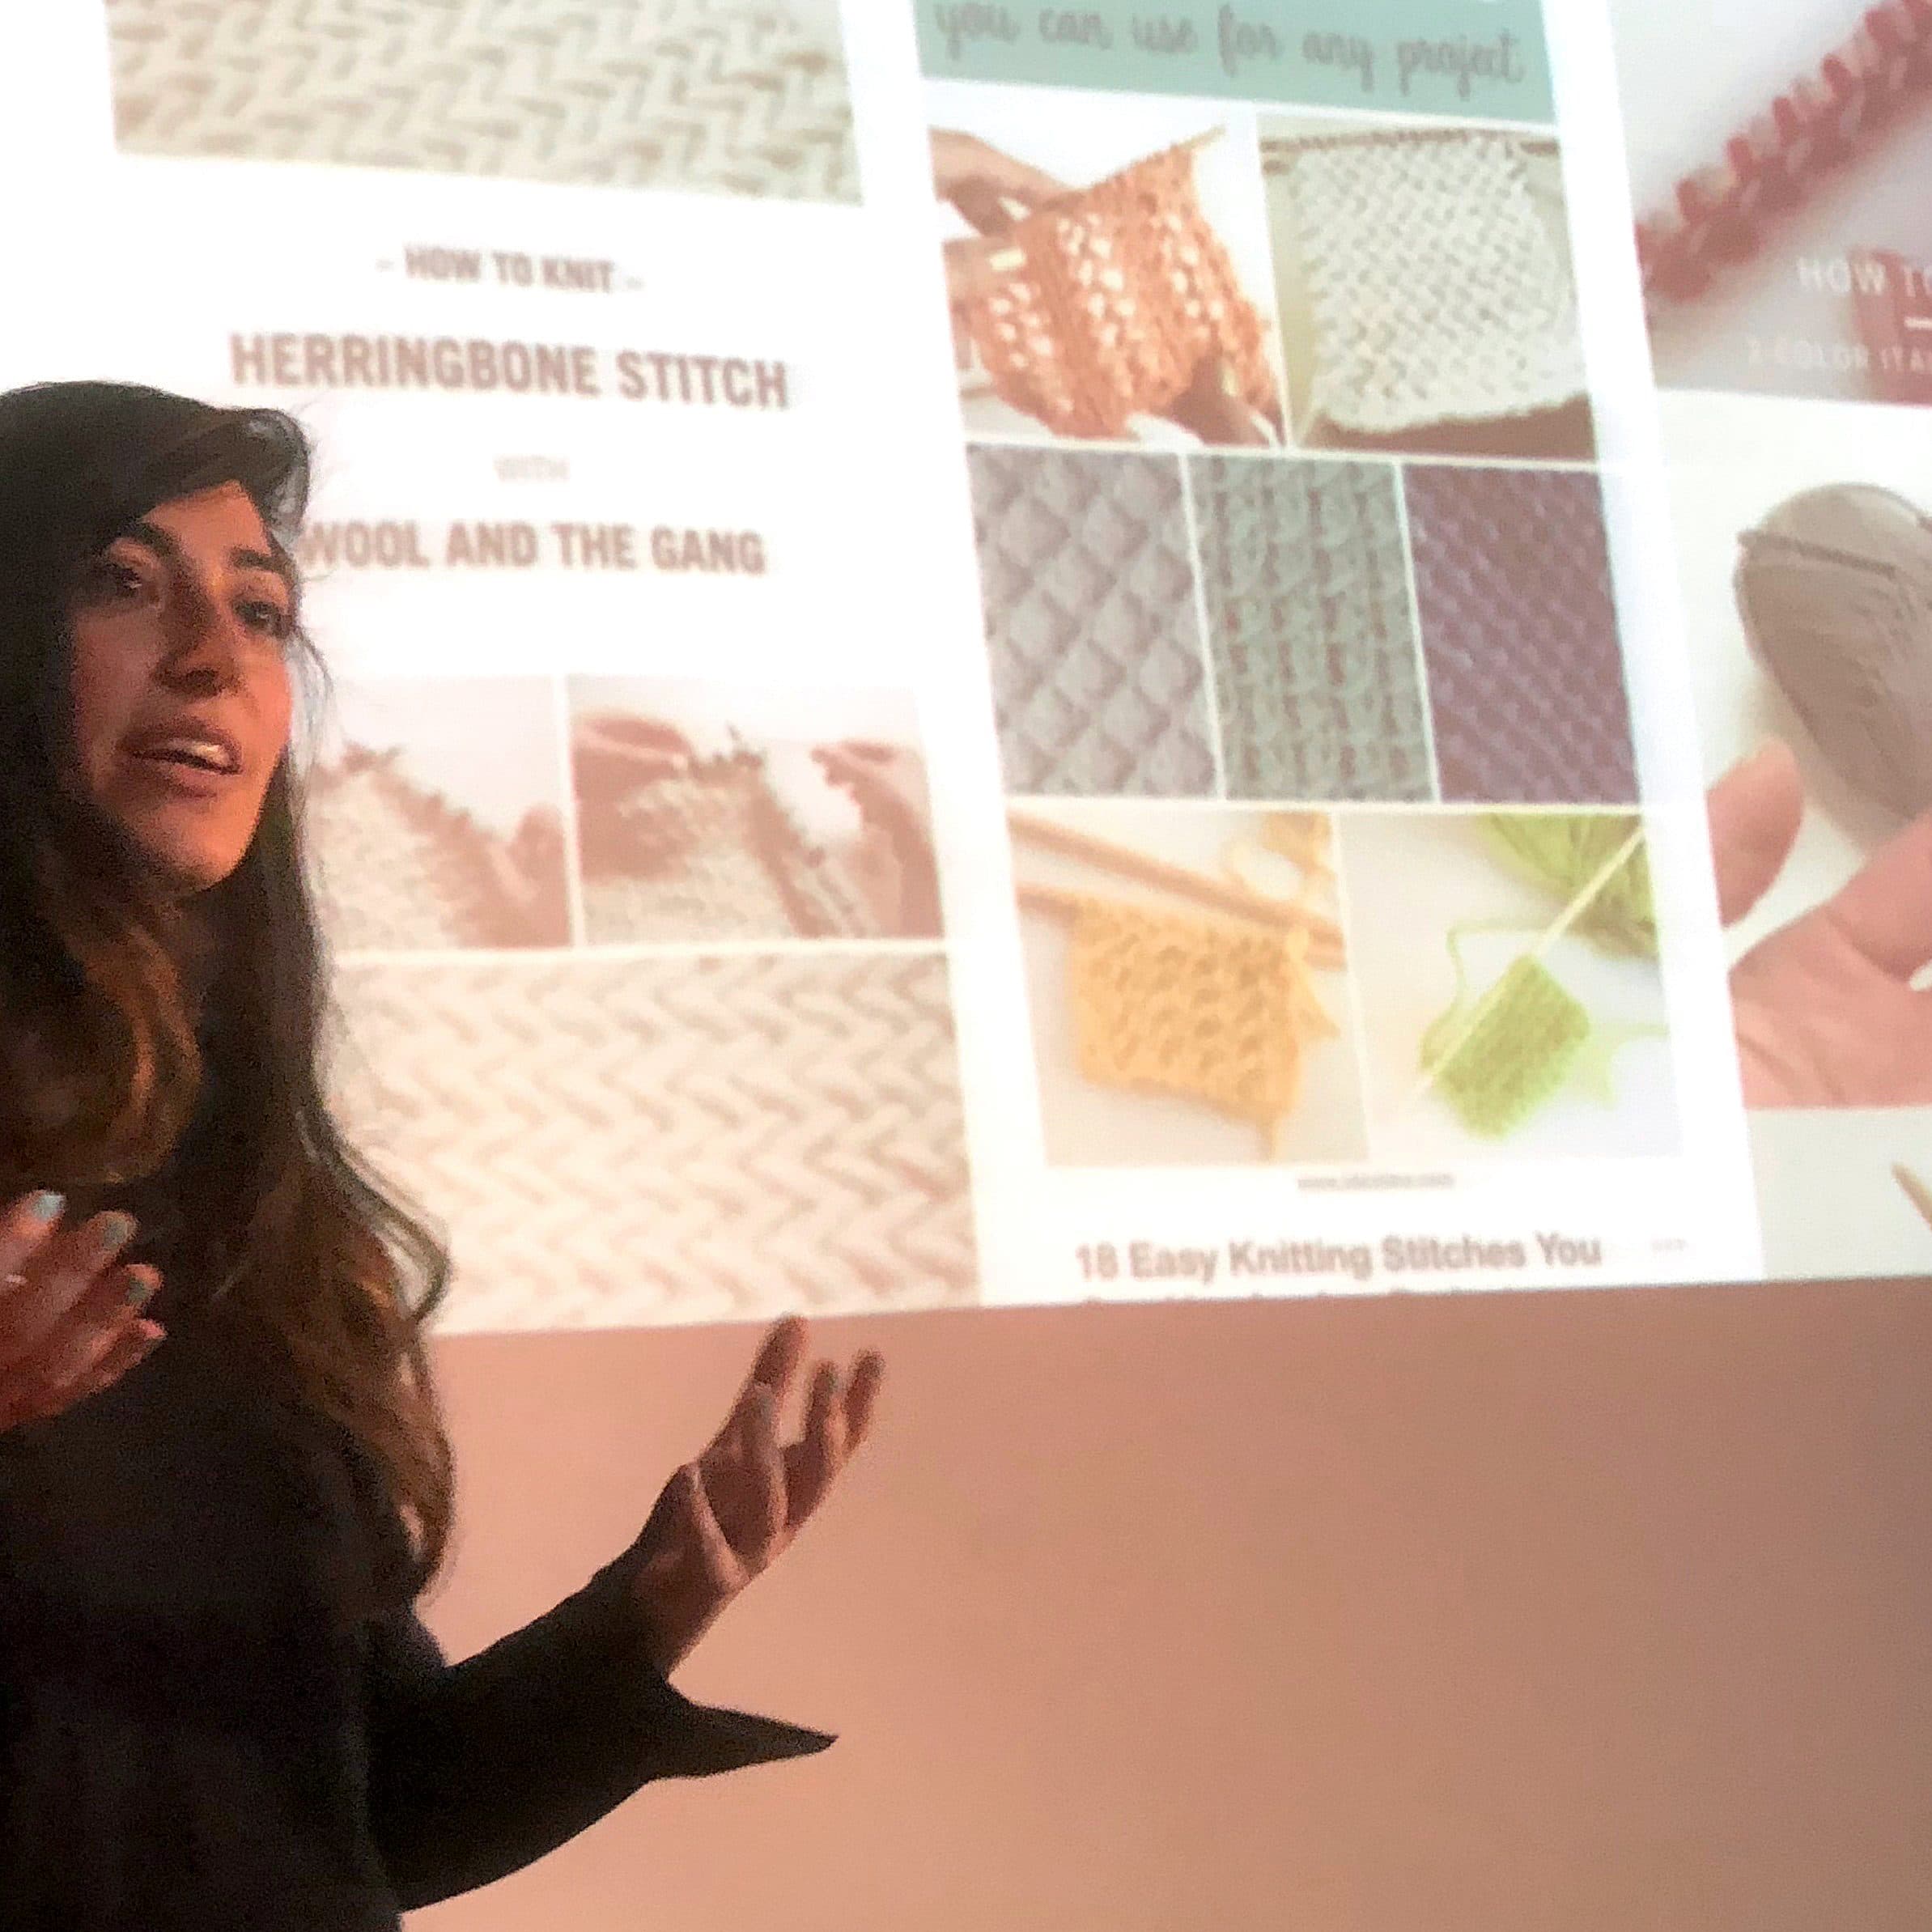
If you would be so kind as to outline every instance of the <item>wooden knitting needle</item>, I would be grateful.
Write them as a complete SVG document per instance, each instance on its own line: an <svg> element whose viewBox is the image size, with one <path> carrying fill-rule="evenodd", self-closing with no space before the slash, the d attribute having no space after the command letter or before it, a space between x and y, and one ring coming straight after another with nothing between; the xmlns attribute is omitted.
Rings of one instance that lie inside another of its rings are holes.
<svg viewBox="0 0 1932 1932"><path fill-rule="evenodd" d="M1645 834L1641 822L1613 855L1587 882L1524 957L1531 963L1539 960L1582 919L1642 843ZM1432 1089L1442 1070L1468 1045L1486 1016L1502 982L1500 979L1476 1002L1461 1027L1452 1032L1450 1044L1424 1072L1423 1076L1398 1110L1398 1116L1408 1113Z"/></svg>
<svg viewBox="0 0 1932 1932"><path fill-rule="evenodd" d="M1035 913L1064 924L1074 924L1080 916L1088 896L1072 889L1026 881L1016 886L1016 901L1022 911ZM1342 970L1346 966L1345 956L1339 944L1331 946L1318 936L1310 935L1306 963L1311 970ZM1275 919L1267 921L1267 929L1286 932L1306 932L1306 926L1299 921ZM1250 925L1262 923L1250 915L1231 915Z"/></svg>
<svg viewBox="0 0 1932 1932"><path fill-rule="evenodd" d="M1083 904L1082 896L1073 890L1030 882L1021 882L1016 889L1016 900L1022 910L1038 913L1064 923L1072 923L1079 917Z"/></svg>
<svg viewBox="0 0 1932 1932"><path fill-rule="evenodd" d="M1893 1167L1894 1176L1909 1200L1929 1226L1932 1228L1932 1188L1912 1170L1902 1163Z"/></svg>
<svg viewBox="0 0 1932 1932"><path fill-rule="evenodd" d="M1311 953L1322 955L1323 963L1340 963L1345 952L1340 928L1322 915L1286 901L1274 899L1243 886L1231 885L1132 848L1119 846L1091 834L1016 810L1009 812L1009 826L1014 839L1087 864L1100 870L1166 891L1201 905L1276 930L1306 929L1310 937Z"/></svg>

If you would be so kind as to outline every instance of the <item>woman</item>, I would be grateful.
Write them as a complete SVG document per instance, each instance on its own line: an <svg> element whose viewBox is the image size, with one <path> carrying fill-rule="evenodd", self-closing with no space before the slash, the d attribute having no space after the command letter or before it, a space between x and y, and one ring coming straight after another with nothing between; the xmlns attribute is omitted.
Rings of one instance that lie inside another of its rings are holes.
<svg viewBox="0 0 1932 1932"><path fill-rule="evenodd" d="M716 1440L667 1486L635 1545L549 1616L463 1665L448 1666L411 1607L443 1558L451 1517L450 1467L423 1341L447 1270L435 1240L362 1169L329 1118L316 1070L323 1007L287 749L302 637L291 545L307 494L308 451L291 421L119 385L74 384L0 396L0 1183L15 1203L0 1223L0 1918L14 1930L373 1932L406 1909L489 1881L546 1853L655 1777L702 1775L822 1749L822 1735L689 1704L665 1680L724 1607L790 1542L867 1430L880 1378L877 1357L815 1370L803 1437L781 1448L777 1412L803 1366L802 1326L775 1328Z"/></svg>

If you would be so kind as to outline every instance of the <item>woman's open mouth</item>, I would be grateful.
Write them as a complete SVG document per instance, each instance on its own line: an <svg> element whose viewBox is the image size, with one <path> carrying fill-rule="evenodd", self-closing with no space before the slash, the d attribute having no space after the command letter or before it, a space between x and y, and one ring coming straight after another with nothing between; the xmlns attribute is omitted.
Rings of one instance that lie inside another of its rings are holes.
<svg viewBox="0 0 1932 1932"><path fill-rule="evenodd" d="M232 740L219 729L197 724L146 731L130 738L125 747L125 756L146 775L173 789L205 796L242 774L242 760Z"/></svg>

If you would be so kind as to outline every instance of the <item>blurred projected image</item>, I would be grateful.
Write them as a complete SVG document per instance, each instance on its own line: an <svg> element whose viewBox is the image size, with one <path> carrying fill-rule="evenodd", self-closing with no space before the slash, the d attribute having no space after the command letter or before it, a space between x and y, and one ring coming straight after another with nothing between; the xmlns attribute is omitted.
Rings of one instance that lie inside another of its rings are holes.
<svg viewBox="0 0 1932 1932"><path fill-rule="evenodd" d="M1555 141L1510 131L1293 117L1262 121L1261 147L1295 439L1312 447L1552 460L1588 459L1594 452L1594 431L1581 345L1560 156Z"/></svg>
<svg viewBox="0 0 1932 1932"><path fill-rule="evenodd" d="M1932 1107L1932 1003L1920 987L1932 961L1932 456L1920 418L1814 407L1764 421L1761 405L1709 397L1674 410L1675 516L1705 753L1719 896L1733 944L1733 989L1747 1105L1756 1110Z"/></svg>
<svg viewBox="0 0 1932 1932"><path fill-rule="evenodd" d="M310 853L329 938L338 951L436 951L564 946L569 941L558 701L555 688L542 679L338 681L327 731L307 784Z"/></svg>
<svg viewBox="0 0 1932 1932"><path fill-rule="evenodd" d="M594 6L559 6L549 0L411 0L408 6L372 6L358 0L109 0L117 139L129 151L254 160L322 163L620 187L686 189L809 201L856 202L859 186L837 0L601 0Z"/></svg>
<svg viewBox="0 0 1932 1932"><path fill-rule="evenodd" d="M659 680L584 677L571 680L572 754L587 936L594 943L937 938L941 903L924 769L911 698L904 694L713 687Z"/></svg>
<svg viewBox="0 0 1932 1932"><path fill-rule="evenodd" d="M1320 813L1055 801L1011 813L1047 1157L1056 1166L1203 1166L1361 1160L1365 1156L1362 1099L1330 817Z"/></svg>
<svg viewBox="0 0 1932 1932"><path fill-rule="evenodd" d="M1645 826L1636 813L1512 811L1484 813L1360 813L1344 820L1340 848L1349 898L1352 961L1363 1005L1370 1139L1378 1158L1412 1162L1502 1158L1641 1157L1672 1153L1679 1140Z"/></svg>
<svg viewBox="0 0 1932 1932"><path fill-rule="evenodd" d="M1708 0L1694 8L1614 0L1619 63L1657 371L1665 385L1850 400L1932 405L1932 7L1909 0L1862 7L1843 0Z"/></svg>

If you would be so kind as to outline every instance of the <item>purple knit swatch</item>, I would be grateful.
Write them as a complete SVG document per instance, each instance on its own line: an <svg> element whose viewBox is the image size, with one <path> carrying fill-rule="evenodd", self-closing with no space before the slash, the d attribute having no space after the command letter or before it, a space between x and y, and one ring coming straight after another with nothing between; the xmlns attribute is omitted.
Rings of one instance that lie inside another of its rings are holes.
<svg viewBox="0 0 1932 1932"><path fill-rule="evenodd" d="M1639 793L1599 479L1588 473L1411 466L1406 481L1417 592L1442 798L1457 802L1633 804Z"/></svg>

